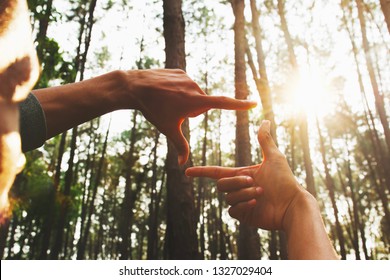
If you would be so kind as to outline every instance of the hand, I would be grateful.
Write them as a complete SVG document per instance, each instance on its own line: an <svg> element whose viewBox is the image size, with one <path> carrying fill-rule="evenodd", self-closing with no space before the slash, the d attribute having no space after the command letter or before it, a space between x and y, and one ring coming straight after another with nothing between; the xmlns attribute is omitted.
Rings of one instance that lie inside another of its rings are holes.
<svg viewBox="0 0 390 280"><path fill-rule="evenodd" d="M144 70L130 71L126 72L126 81L129 87L128 92L133 92L134 96L135 108L140 110L146 118L173 142L179 154L178 158L179 164L183 164L187 161L189 154L189 146L181 130L181 125L185 118L198 116L212 108L235 110L247 110L256 106L255 102L244 100L238 100L221 96L209 96L204 93L194 81L190 79L184 71L175 69L161 69L157 70Z"/></svg>
<svg viewBox="0 0 390 280"><path fill-rule="evenodd" d="M39 74L39 66L31 34L31 27L27 5L25 0L16 0L14 1L6 0L1 2L0 7L0 55L0 83L0 102L11 103L19 102L24 100L37 81Z"/></svg>
<svg viewBox="0 0 390 280"><path fill-rule="evenodd" d="M195 167L186 169L186 175L191 176L202 176L219 179L217 184L218 190L227 193L226 199L228 204L230 205L229 214L243 223L253 226L269 230L275 230L284 229L288 226L285 218L288 214L289 209L293 206L299 197L309 194L300 187L288 165L286 158L277 148L270 134L270 121L264 121L259 129L258 140L262 148L264 159L261 164L247 167L235 168L213 167Z"/></svg>

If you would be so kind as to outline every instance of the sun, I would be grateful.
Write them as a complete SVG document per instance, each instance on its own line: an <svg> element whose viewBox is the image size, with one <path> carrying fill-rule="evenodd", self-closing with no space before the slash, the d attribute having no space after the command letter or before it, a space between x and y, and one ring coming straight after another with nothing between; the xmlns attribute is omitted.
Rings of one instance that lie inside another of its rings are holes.
<svg viewBox="0 0 390 280"><path fill-rule="evenodd" d="M303 113L310 117L322 118L329 114L333 109L333 96L332 92L327 85L325 77L318 67L304 67L300 69L299 74L294 80L289 88L289 98L288 103L293 113L298 115Z"/></svg>

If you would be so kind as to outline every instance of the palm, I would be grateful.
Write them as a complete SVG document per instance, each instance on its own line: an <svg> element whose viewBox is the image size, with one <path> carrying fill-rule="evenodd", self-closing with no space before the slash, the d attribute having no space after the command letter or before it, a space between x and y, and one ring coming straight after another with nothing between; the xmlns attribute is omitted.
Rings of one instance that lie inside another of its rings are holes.
<svg viewBox="0 0 390 280"><path fill-rule="evenodd" d="M291 185L296 185L295 179L289 167L285 158L282 154L275 154L272 158L268 158L258 167L252 173L256 186L262 186L264 193L256 198L257 202L254 207L243 212L240 220L244 223L254 226L269 230L278 230L282 228L282 221L289 204L297 190L296 188L291 188Z"/></svg>

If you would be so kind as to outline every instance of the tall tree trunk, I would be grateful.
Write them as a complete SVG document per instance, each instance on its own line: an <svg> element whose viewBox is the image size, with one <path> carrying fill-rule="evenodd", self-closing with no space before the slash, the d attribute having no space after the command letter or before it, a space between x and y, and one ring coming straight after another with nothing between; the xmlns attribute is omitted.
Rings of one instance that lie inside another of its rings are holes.
<svg viewBox="0 0 390 280"><path fill-rule="evenodd" d="M262 30L259 21L260 14L256 6L256 0L251 0L250 3L252 15L252 24L253 34L255 38L255 44L257 56L258 70L259 74L258 76L251 65L253 75L255 82L261 101L263 109L263 114L266 119L271 121L271 135L277 145L278 145L278 141L276 131L277 126L276 125L272 103L271 92L266 69L265 61L265 57L262 44L262 36L261 38ZM287 259L287 246L286 237L284 232L279 232L280 249L280 253L281 259ZM250 50L248 45L247 53L248 55L248 63L250 60ZM276 232L272 232L271 234L276 234ZM277 249L275 248L271 246L271 249ZM276 252L271 253L276 255Z"/></svg>
<svg viewBox="0 0 390 280"><path fill-rule="evenodd" d="M81 210L79 218L80 220L80 230L79 243L83 238L84 230L86 221L87 211L92 191L92 184L90 183L90 179L95 177L94 176L95 155L99 152L97 152L97 143L92 144L97 141L94 139L98 138L95 133L94 125L93 119L90 123L90 128L88 129L88 133L90 137L87 147L87 157L85 162L84 173L83 192L81 200ZM91 147L93 147L92 152Z"/></svg>
<svg viewBox="0 0 390 280"><path fill-rule="evenodd" d="M55 211L56 197L59 191L62 161L65 148L67 131L61 134L61 139L60 141L56 167L54 178L54 182L52 188L50 188L49 203L48 201L49 207L48 212L46 217L44 223L42 231L42 241L40 254L38 259L46 259L47 257L48 251L50 244L52 232L55 216Z"/></svg>
<svg viewBox="0 0 390 280"><path fill-rule="evenodd" d="M228 239L225 238L225 229L224 227L225 225L222 219L224 203L223 194L219 192L218 192L217 196L218 200L218 228L219 236L218 241L219 245L220 259L225 261L228 257L227 249L228 249L227 243ZM219 112L218 117L218 137L216 141L216 146L217 146L216 150L217 154L216 159L217 157L217 166L222 166L222 162L221 139L221 112Z"/></svg>
<svg viewBox="0 0 390 280"><path fill-rule="evenodd" d="M235 17L234 28L235 60L235 99L247 99L249 93L246 80L245 54L246 50L245 27L244 9L245 5L244 0L235 0L231 1L233 12ZM248 112L246 111L236 111L236 136L235 161L237 166L248 166L252 164L251 155L249 131ZM260 259L260 241L257 229L240 224L239 228L238 253L238 259Z"/></svg>
<svg viewBox="0 0 390 280"><path fill-rule="evenodd" d="M381 8L383 12L384 16L387 26L387 27L390 34L390 1L388 0L380 0Z"/></svg>
<svg viewBox="0 0 390 280"><path fill-rule="evenodd" d="M351 169L349 150L347 149L348 154L346 162L347 166L347 176L350 189L352 202L353 211L354 229L353 227L354 240L353 244L354 246L356 259L359 260L361 259L360 254L359 241L358 230L363 226L360 220L358 207L359 209L359 200L357 196L356 187L355 183L352 176L352 169ZM367 250L365 242L363 245L365 255L367 260Z"/></svg>
<svg viewBox="0 0 390 280"><path fill-rule="evenodd" d="M256 6L256 0L251 0L250 3L252 15L252 23L253 35L255 39L255 44L257 56L258 69L259 75L253 73L253 74L262 105L264 117L271 122L271 135L277 145L276 125L272 103L271 91L268 79L265 62L265 57L262 44L262 36L261 38L262 30L259 21L259 12ZM249 45L248 48L249 51Z"/></svg>
<svg viewBox="0 0 390 280"><path fill-rule="evenodd" d="M206 202L206 198L205 194L206 190L205 177L199 177L198 191L197 210L197 215L200 226L199 243L200 241L200 259L204 259L205 255L205 228L204 219L205 221L204 215L205 217L204 207ZM204 127L204 133L203 137L202 150L201 165L206 167L207 161L206 156L207 146L207 142L208 120L208 111L204 115L204 119L203 123ZM206 87L206 93L207 91L207 85ZM207 82L207 77L206 80Z"/></svg>
<svg viewBox="0 0 390 280"><path fill-rule="evenodd" d="M103 240L104 230L103 226L107 224L108 220L107 219L107 206L106 189L104 189L104 191L102 195L102 202L101 209L98 220L99 219L98 223L99 223L97 232L97 236L96 240L94 244L94 254L93 258L90 256L91 259L96 260L98 259L99 255L101 255L105 258L105 250L103 251L103 244L105 244ZM104 183L103 181L103 185L104 187ZM105 245L104 249L106 249Z"/></svg>
<svg viewBox="0 0 390 280"><path fill-rule="evenodd" d="M72 129L72 137L70 147L70 156L68 162L68 170L66 171L65 178L63 194L63 199L62 203L60 207L60 214L56 230L56 235L53 247L50 254L50 259L58 259L62 250L64 230L66 226L68 212L70 205L70 196L71 184L73 176L74 159L75 155L77 135L77 127Z"/></svg>
<svg viewBox="0 0 390 280"><path fill-rule="evenodd" d="M352 171L350 167L349 155L349 151L347 147L348 154L346 163L348 172L346 177L348 180L345 179L342 175L341 169L342 167L338 165L337 156L335 150L332 144L332 139L330 136L330 144L331 148L332 156L336 165L337 173L339 180L340 184L342 187L345 198L346 197L350 196L352 201L353 215L351 212L350 205L347 199L348 208L348 212L350 217L350 227L352 228L351 241L355 252L355 256L357 260L361 260L360 254L359 241L358 230L360 222L359 216L355 210L358 211L356 198L355 195L355 186L354 182L352 178ZM349 186L350 192L348 192L347 184Z"/></svg>
<svg viewBox="0 0 390 280"><path fill-rule="evenodd" d="M38 32L36 38L36 42L38 42L37 50L37 54L40 60L42 60L44 55L45 43L46 36L49 23L52 12L53 0L47 0L45 4L45 9L39 19L39 27Z"/></svg>
<svg viewBox="0 0 390 280"><path fill-rule="evenodd" d="M91 0L88 11L88 15L87 28L85 36L84 52L82 54L80 64L80 80L84 80L84 76L86 61L92 37L92 32L95 21L94 17L95 7L96 9L97 0Z"/></svg>
<svg viewBox="0 0 390 280"><path fill-rule="evenodd" d="M81 260L85 258L85 253L87 242L89 236L92 219L92 215L94 214L96 194L102 177L104 161L105 161L107 147L108 141L108 137L110 129L110 124L109 124L102 149L101 156L99 160L97 172L94 182L93 190L91 199L89 203L87 222L85 227L84 232L81 236L77 245L77 259Z"/></svg>
<svg viewBox="0 0 390 280"><path fill-rule="evenodd" d="M158 258L158 229L157 216L159 205L159 201L157 195L157 179L158 175L157 162L157 150L159 139L160 133L156 128L155 133L155 137L154 141L155 143L152 151L153 155L152 171L153 173L151 181L151 192L150 196L151 200L149 206L149 212L148 225L149 229L147 237L148 240L147 245L147 260L154 260Z"/></svg>
<svg viewBox="0 0 390 280"><path fill-rule="evenodd" d="M119 233L122 240L119 245L120 259L125 260L130 258L129 246L130 242L130 221L129 217L133 207L132 206L134 203L134 196L132 192L132 170L135 163L134 153L135 149L136 136L137 132L136 130L137 118L137 111L133 111L133 126L131 132L129 148L126 160L125 185L125 196L121 208L121 216L119 222Z"/></svg>
<svg viewBox="0 0 390 280"><path fill-rule="evenodd" d="M315 186L313 171L312 162L310 152L308 130L307 117L305 112L301 112L301 113L298 117L299 135L301 142L303 154L305 171L306 173L306 183L308 191L315 197L317 197ZM281 22L281 26L285 39L287 45L290 63L297 78L299 78L299 69L294 49L293 41L290 34L287 23L285 15L285 11L284 4L285 0L278 0L278 12Z"/></svg>
<svg viewBox="0 0 390 280"><path fill-rule="evenodd" d="M196 216L194 202L193 186L191 180L183 173L191 164L190 160L185 166L178 166L178 155L172 143L168 139L168 150L166 162L167 182L167 240L168 258L173 259L198 259L198 240L196 230ZM165 67L171 69L177 68L185 70L186 66L185 55L185 34L184 30L185 24L182 12L182 0L163 0L164 18L164 33L166 58ZM182 125L183 133L188 140L189 137L189 127L188 120L185 120Z"/></svg>
<svg viewBox="0 0 390 280"><path fill-rule="evenodd" d="M336 223L336 231L339 242L340 248L340 252L341 258L345 260L346 258L345 240L342 228L339 219L338 215L339 211L336 203L335 190L335 184L330 172L328 165L328 162L326 158L325 146L324 139L322 135L318 120L316 117L317 128L320 142L320 149L325 172L325 182L327 187L334 212Z"/></svg>
<svg viewBox="0 0 390 280"><path fill-rule="evenodd" d="M384 104L384 96L380 93L379 88L376 77L370 52L369 42L368 41L366 31L366 24L364 16L363 5L363 0L356 0L356 3L358 11L358 16L360 24L361 30L362 40L362 44L365 56L367 71L368 71L371 84L375 100L376 108L384 131L388 154L390 153L390 129Z"/></svg>
<svg viewBox="0 0 390 280"><path fill-rule="evenodd" d="M46 8L43 14L43 16L39 18L39 28L37 36L37 41L39 41L43 40L46 36L49 23L52 12L53 0L47 0L45 4Z"/></svg>
<svg viewBox="0 0 390 280"><path fill-rule="evenodd" d="M198 196L196 209L197 213L197 217L199 222L200 228L199 240L200 244L200 259L205 259L205 222L204 224L205 218L205 214L204 208L206 201L206 194L205 196L206 188L206 180L204 177L200 177L198 182ZM209 117L208 112L205 112L204 115L203 125L204 131L202 143L201 165L206 167L207 161L206 153L207 151L207 141L208 125L208 121ZM207 69L204 75L205 88L204 91L208 96L208 74ZM207 60L205 63L207 64Z"/></svg>

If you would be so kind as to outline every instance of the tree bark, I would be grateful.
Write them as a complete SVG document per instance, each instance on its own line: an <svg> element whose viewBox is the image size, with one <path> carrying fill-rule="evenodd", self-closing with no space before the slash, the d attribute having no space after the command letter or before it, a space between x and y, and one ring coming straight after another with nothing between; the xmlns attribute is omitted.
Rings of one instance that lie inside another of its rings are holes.
<svg viewBox="0 0 390 280"><path fill-rule="evenodd" d="M325 145L324 141L319 124L318 119L316 119L317 128L320 142L320 149L325 172L325 182L327 187L334 212L335 219L336 223L335 222L337 236L339 241L341 258L345 260L346 258L345 240L342 228L339 219L338 215L339 211L336 203L335 190L335 184L330 172L328 165L328 162L326 158Z"/></svg>
<svg viewBox="0 0 390 280"><path fill-rule="evenodd" d="M61 208L58 222L56 230L56 235L53 247L50 254L50 259L59 259L63 244L63 240L64 230L66 226L67 218L68 213L70 205L70 196L71 184L73 176L74 160L76 147L77 133L77 127L72 129L72 137L70 147L70 156L68 162L68 170L66 171L65 178L63 194L63 201L60 207Z"/></svg>
<svg viewBox="0 0 390 280"><path fill-rule="evenodd" d="M386 144L387 144L387 151L389 155L390 152L390 129L384 104L384 96L380 93L379 88L376 77L370 52L369 42L368 41L366 31L366 24L364 16L363 5L363 0L356 0L356 3L358 11L358 16L360 24L361 30L362 40L362 44L365 56L367 71L368 71L371 84L375 101L377 111L384 131Z"/></svg>
<svg viewBox="0 0 390 280"><path fill-rule="evenodd" d="M248 90L246 78L245 55L246 50L245 27L244 9L245 5L244 0L235 0L231 1L233 12L235 17L234 28L235 60L235 99L247 99L249 93ZM235 160L236 166L248 166L252 164L249 132L248 111L236 111L236 137ZM249 227L240 223L239 229L238 248L238 259L260 259L260 239L256 228Z"/></svg>
<svg viewBox="0 0 390 280"><path fill-rule="evenodd" d="M125 194L121 208L121 216L119 222L119 234L122 240L119 244L120 259L125 260L130 258L129 246L130 240L130 221L129 217L132 212L133 207L134 203L134 195L132 189L132 170L135 163L134 155L135 147L136 135L137 111L133 111L133 119L132 121L133 125L131 131L130 141L129 145L128 152L125 162L126 167L125 176Z"/></svg>
<svg viewBox="0 0 390 280"><path fill-rule="evenodd" d="M256 0L251 0L250 3L252 15L252 26L253 34L255 38L255 45L257 56L258 71L259 75L257 75L253 61L251 64L251 56L249 46L247 46L247 50L248 62L252 70L252 72L255 82L261 101L263 109L263 114L266 119L271 121L271 135L275 142L278 146L278 141L276 131L277 125L276 125L274 113L272 103L271 91L268 79L265 62L265 57L262 44L262 36L261 38L262 30L259 21L260 14L256 6ZM281 259L287 259L287 246L286 237L283 231L278 233L279 240L280 254ZM276 256L276 251L271 254ZM275 236L276 232L275 232L270 233ZM271 246L272 249L277 249L275 248Z"/></svg>
<svg viewBox="0 0 390 280"><path fill-rule="evenodd" d="M186 168L192 165L190 160L185 166L178 166L178 155L172 143L168 139L168 152L166 161L167 183L167 231L166 238L168 259L198 259L198 240L196 230L196 218L193 188L191 180L185 176L184 172ZM185 70L186 66L185 55L185 35L184 28L185 24L182 12L182 0L163 0L164 18L164 33L166 58L165 67L169 69L177 68ZM182 129L183 133L188 140L189 137L189 127L188 120L185 120L182 125Z"/></svg>
<svg viewBox="0 0 390 280"><path fill-rule="evenodd" d="M354 181L352 177L352 171L350 167L349 155L349 151L347 147L348 154L347 159L345 162L347 169L347 174L346 178L348 179L348 184L345 182L346 180L342 175L341 171L342 167L338 164L337 160L337 156L333 147L332 143L332 139L331 137L330 144L333 158L336 165L338 178L343 190L344 196L346 197L350 196L352 201L352 209L353 215L351 212L350 205L347 199L348 208L348 212L350 217L350 226L352 231L351 238L351 242L353 246L355 252L355 256L357 260L361 260L360 253L359 242L358 229L360 224L360 220L358 214L358 206L356 198ZM349 187L349 193L348 191L347 184Z"/></svg>
<svg viewBox="0 0 390 280"><path fill-rule="evenodd" d="M253 72L253 76L255 80L256 86L261 100L264 118L271 121L271 135L277 145L276 125L272 103L271 91L268 79L265 62L265 57L262 44L262 36L261 38L262 30L259 21L259 12L256 6L256 0L251 0L250 3L252 15L252 23L253 35L255 39L255 44L257 56L258 70L259 76ZM249 46L248 47L248 51L250 51Z"/></svg>
<svg viewBox="0 0 390 280"><path fill-rule="evenodd" d="M380 0L381 9L382 9L387 26L389 32L390 34L390 0Z"/></svg>
<svg viewBox="0 0 390 280"><path fill-rule="evenodd" d="M48 201L49 207L47 215L45 219L42 231L42 241L40 254L38 259L47 259L48 250L50 246L50 244L55 216L55 212L56 198L59 191L60 182L61 170L62 161L65 148L67 131L61 134L61 139L60 141L56 167L54 178L54 182L52 188L50 189L49 202Z"/></svg>
<svg viewBox="0 0 390 280"><path fill-rule="evenodd" d="M91 199L89 203L87 222L83 233L78 243L77 250L77 259L80 260L85 258L85 251L92 221L92 215L94 214L95 204L95 200L98 188L102 177L103 169L103 165L105 160L108 141L108 137L110 129L110 124L106 133L104 143L102 149L101 156L99 160L97 172L94 182L93 190Z"/></svg>
<svg viewBox="0 0 390 280"><path fill-rule="evenodd" d="M45 45L45 41L47 33L48 25L49 25L50 17L52 13L53 0L47 0L45 4L46 8L41 16L40 15L39 22L39 27L37 35L35 40L38 44L37 49L37 54L40 60L42 60L44 55L43 50L44 52Z"/></svg>
<svg viewBox="0 0 390 280"><path fill-rule="evenodd" d="M159 201L157 195L157 178L158 174L157 165L157 150L159 139L160 134L156 128L155 133L155 143L152 151L153 155L152 171L153 173L151 181L151 199L149 207L149 214L148 223L149 229L147 237L148 240L147 245L147 260L154 260L158 258L158 229L157 216L159 205Z"/></svg>

